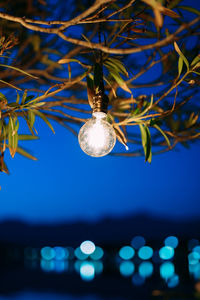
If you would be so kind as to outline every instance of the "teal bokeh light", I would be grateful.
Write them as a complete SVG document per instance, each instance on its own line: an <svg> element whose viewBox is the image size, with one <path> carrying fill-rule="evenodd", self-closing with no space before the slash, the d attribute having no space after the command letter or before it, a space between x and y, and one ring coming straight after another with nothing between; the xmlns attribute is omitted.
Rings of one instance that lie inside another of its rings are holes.
<svg viewBox="0 0 200 300"><path fill-rule="evenodd" d="M125 259L123 260L128 260L133 258L135 254L135 253L134 249L130 246L126 246L122 247L119 251L119 254L120 258Z"/></svg>
<svg viewBox="0 0 200 300"><path fill-rule="evenodd" d="M87 259L89 255L82 252L80 248L81 247L77 247L74 252L75 257L79 260L83 260Z"/></svg>
<svg viewBox="0 0 200 300"><path fill-rule="evenodd" d="M139 265L138 272L139 270L139 275L145 278L148 277L150 277L153 273L153 264L150 262L143 262Z"/></svg>
<svg viewBox="0 0 200 300"><path fill-rule="evenodd" d="M147 260L151 258L153 254L153 249L151 247L147 246L144 246L140 248L138 252L138 254L139 258L143 260Z"/></svg>
<svg viewBox="0 0 200 300"><path fill-rule="evenodd" d="M55 262L52 260L48 260L42 259L40 263L40 265L41 269L45 272L50 272L54 271L55 267Z"/></svg>
<svg viewBox="0 0 200 300"><path fill-rule="evenodd" d="M131 276L134 273L135 267L133 263L134 262L128 261L124 261L122 262L121 262L119 266L120 274L125 277Z"/></svg>
<svg viewBox="0 0 200 300"><path fill-rule="evenodd" d="M97 246L96 246L95 250L90 256L91 259L95 260L99 260L103 258L104 252L102 248Z"/></svg>
<svg viewBox="0 0 200 300"><path fill-rule="evenodd" d="M188 261L190 265L194 265L198 263L200 258L200 254L197 252L194 251L192 252L188 255Z"/></svg>
<svg viewBox="0 0 200 300"><path fill-rule="evenodd" d="M177 237L173 236L169 236L165 239L164 243L166 247L167 246L171 247L175 249L178 245L179 242Z"/></svg>
<svg viewBox="0 0 200 300"><path fill-rule="evenodd" d="M43 247L41 250L41 257L46 260L51 260L55 258L55 252L54 248L48 247Z"/></svg>
<svg viewBox="0 0 200 300"><path fill-rule="evenodd" d="M174 248L173 248L169 246L166 246L162 247L159 251L159 255L161 259L166 260L172 259L174 256Z"/></svg>
<svg viewBox="0 0 200 300"><path fill-rule="evenodd" d="M160 267L160 274L162 278L166 280L173 276L175 271L174 264L171 262L167 262L163 263Z"/></svg>
<svg viewBox="0 0 200 300"><path fill-rule="evenodd" d="M62 247L54 247L55 255L55 259L58 260L63 260L68 259L69 255L69 253L67 249Z"/></svg>

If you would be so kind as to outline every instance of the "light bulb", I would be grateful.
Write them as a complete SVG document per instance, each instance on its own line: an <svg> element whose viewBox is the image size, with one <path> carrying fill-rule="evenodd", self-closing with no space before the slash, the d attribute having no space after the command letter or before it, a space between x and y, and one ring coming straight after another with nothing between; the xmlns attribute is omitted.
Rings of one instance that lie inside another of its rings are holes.
<svg viewBox="0 0 200 300"><path fill-rule="evenodd" d="M94 112L93 115L92 119L89 119L80 129L78 137L80 146L83 151L87 154L94 157L99 157L104 156L111 152L115 144L116 140L116 136L115 132L113 128L106 119L106 114L103 112Z"/></svg>

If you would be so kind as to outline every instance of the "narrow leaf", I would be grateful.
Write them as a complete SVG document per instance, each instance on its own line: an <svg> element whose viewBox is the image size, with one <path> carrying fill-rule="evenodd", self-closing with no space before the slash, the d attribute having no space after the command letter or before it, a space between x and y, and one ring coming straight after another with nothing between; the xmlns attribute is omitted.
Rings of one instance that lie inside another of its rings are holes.
<svg viewBox="0 0 200 300"><path fill-rule="evenodd" d="M184 55L181 51L176 42L174 42L174 46L176 51L179 55L181 57L182 57L183 60L188 70L189 70L189 63L185 56Z"/></svg>
<svg viewBox="0 0 200 300"><path fill-rule="evenodd" d="M44 113L43 115L43 113L39 111L34 109L35 110L31 110L37 115L47 124L54 134L55 134L55 132L51 124L45 115Z"/></svg>
<svg viewBox="0 0 200 300"><path fill-rule="evenodd" d="M3 67L15 70L16 71L18 71L26 75L35 79L37 79L39 78L35 76L20 69L19 68L8 65L0 64L1 67Z"/></svg>
<svg viewBox="0 0 200 300"><path fill-rule="evenodd" d="M22 148L21 147L17 147L17 153L18 153L28 158L33 160L37 160L37 158L32 155Z"/></svg>
<svg viewBox="0 0 200 300"><path fill-rule="evenodd" d="M166 141L169 148L171 148L171 145L169 140L167 136L163 130L157 125L155 123L154 127L162 134Z"/></svg>

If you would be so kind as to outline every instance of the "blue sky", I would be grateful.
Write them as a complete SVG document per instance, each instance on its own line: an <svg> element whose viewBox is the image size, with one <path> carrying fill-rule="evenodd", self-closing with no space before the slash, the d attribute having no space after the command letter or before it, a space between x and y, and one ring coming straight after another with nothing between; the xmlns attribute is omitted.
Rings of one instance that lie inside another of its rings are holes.
<svg viewBox="0 0 200 300"><path fill-rule="evenodd" d="M1 184L0 199L1 203L0 216L1 220L16 218L30 222L53 222L72 221L83 219L92 221L107 216L119 216L144 212L159 216L164 216L172 218L180 218L200 216L199 191L199 171L200 167L199 154L199 145L195 145L189 150L183 148L179 151L173 151L160 155L154 156L151 164L145 163L143 158L129 158L108 156L103 158L92 158L86 155L81 151L76 137L58 125L54 124L56 135L52 134L49 128L42 121L38 126L40 140L32 142L27 142L27 148L32 149L32 153L38 157L38 161L32 161L17 155L14 159L6 158L11 171L11 175L1 174Z"/></svg>

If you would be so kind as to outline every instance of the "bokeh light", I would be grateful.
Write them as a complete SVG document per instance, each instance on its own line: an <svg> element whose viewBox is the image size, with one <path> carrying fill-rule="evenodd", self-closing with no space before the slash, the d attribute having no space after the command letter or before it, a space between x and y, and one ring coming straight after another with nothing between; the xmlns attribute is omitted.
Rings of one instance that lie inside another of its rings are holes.
<svg viewBox="0 0 200 300"><path fill-rule="evenodd" d="M174 254L174 248L173 248L169 246L165 246L163 247L159 250L159 254L160 258L164 260L168 260L172 258L173 258Z"/></svg>
<svg viewBox="0 0 200 300"><path fill-rule="evenodd" d="M85 254L90 255L95 251L95 244L91 241L87 240L87 241L82 242L80 246L81 251Z"/></svg>
<svg viewBox="0 0 200 300"><path fill-rule="evenodd" d="M121 262L119 266L120 274L125 277L130 276L134 273L135 267L133 263L134 262L128 261L124 261L122 262Z"/></svg>
<svg viewBox="0 0 200 300"><path fill-rule="evenodd" d="M194 252L198 253L199 255L199 259L200 257L200 246L196 246L191 250Z"/></svg>
<svg viewBox="0 0 200 300"><path fill-rule="evenodd" d="M199 245L200 244L198 240L196 239L192 239L188 241L188 250L191 251L192 251L194 247Z"/></svg>
<svg viewBox="0 0 200 300"><path fill-rule="evenodd" d="M86 262L82 262L80 266L80 274L81 278L85 281L89 281L93 280L95 275L95 271L94 264L92 262L84 261Z"/></svg>
<svg viewBox="0 0 200 300"><path fill-rule="evenodd" d="M179 242L177 237L173 236L169 236L165 239L164 243L166 247L167 246L174 248L174 249L177 248Z"/></svg>
<svg viewBox="0 0 200 300"><path fill-rule="evenodd" d="M132 259L134 257L135 253L134 249L130 246L126 246L122 247L119 251L119 255L122 259L127 260Z"/></svg>
<svg viewBox="0 0 200 300"><path fill-rule="evenodd" d="M100 274L103 272L103 263L102 262L98 260L99 261L94 261L93 263L95 270L95 274L99 275Z"/></svg>
<svg viewBox="0 0 200 300"><path fill-rule="evenodd" d="M175 274L171 277L170 277L167 283L167 284L169 288L173 288L177 286L179 283L179 276L176 274Z"/></svg>
<svg viewBox="0 0 200 300"><path fill-rule="evenodd" d="M132 239L131 243L132 247L137 250L142 247L145 246L146 241L145 240L143 236L136 236Z"/></svg>
<svg viewBox="0 0 200 300"><path fill-rule="evenodd" d="M151 258L153 254L153 249L151 247L147 246L144 246L140 248L138 252L138 254L139 258L143 260L147 260Z"/></svg>
<svg viewBox="0 0 200 300"><path fill-rule="evenodd" d="M160 267L160 274L162 278L166 280L173 276L175 271L174 264L171 262L167 262L163 263Z"/></svg>
<svg viewBox="0 0 200 300"><path fill-rule="evenodd" d="M198 264L190 264L189 267L189 271L192 276L193 274L193 276L195 280L200 280L200 263L196 263Z"/></svg>
<svg viewBox="0 0 200 300"><path fill-rule="evenodd" d="M55 264L56 263L52 260L41 259L40 265L41 269L45 272L49 272L54 271Z"/></svg>
<svg viewBox="0 0 200 300"><path fill-rule="evenodd" d="M61 260L68 259L69 255L69 253L67 249L62 247L54 247L55 255L55 259L57 260Z"/></svg>
<svg viewBox="0 0 200 300"><path fill-rule="evenodd" d="M145 262L147 261L143 262L140 264L138 269L139 275L146 278L146 277L150 277L153 273L153 264L150 262Z"/></svg>
<svg viewBox="0 0 200 300"><path fill-rule="evenodd" d="M188 257L188 261L190 265L194 265L198 263L200 258L200 256L198 252L193 252L189 253Z"/></svg>
<svg viewBox="0 0 200 300"><path fill-rule="evenodd" d="M55 250L53 248L49 247L43 247L41 250L41 254L42 258L46 260L50 260L54 259L55 255Z"/></svg>
<svg viewBox="0 0 200 300"><path fill-rule="evenodd" d="M83 260L87 259L89 255L82 252L80 248L81 247L77 247L74 252L75 257L79 260Z"/></svg>
<svg viewBox="0 0 200 300"><path fill-rule="evenodd" d="M104 252L102 248L97 246L96 245L95 251L90 255L91 259L95 260L99 260L102 259L102 258L104 254Z"/></svg>
<svg viewBox="0 0 200 300"><path fill-rule="evenodd" d="M66 261L59 260L55 260L54 263L54 268L55 272L60 273L65 272L63 271L67 271L68 267L68 262Z"/></svg>

